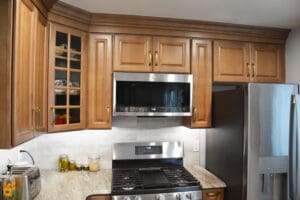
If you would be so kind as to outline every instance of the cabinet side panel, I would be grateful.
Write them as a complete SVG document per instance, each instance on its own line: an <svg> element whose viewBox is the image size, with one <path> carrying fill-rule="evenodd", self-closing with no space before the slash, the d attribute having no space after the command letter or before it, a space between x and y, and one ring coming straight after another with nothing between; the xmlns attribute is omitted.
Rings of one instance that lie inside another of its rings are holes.
<svg viewBox="0 0 300 200"><path fill-rule="evenodd" d="M0 108L0 148L6 148L11 147L11 70L12 60L11 62L12 56L12 35L13 13L13 1L9 0L2 0L0 4L0 53L1 51L0 58L0 103L1 101Z"/></svg>

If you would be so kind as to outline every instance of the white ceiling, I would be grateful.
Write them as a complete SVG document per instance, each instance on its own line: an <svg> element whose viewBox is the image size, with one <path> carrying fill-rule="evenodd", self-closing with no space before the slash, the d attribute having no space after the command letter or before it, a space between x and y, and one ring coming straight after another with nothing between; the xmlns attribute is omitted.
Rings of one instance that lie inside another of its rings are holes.
<svg viewBox="0 0 300 200"><path fill-rule="evenodd" d="M94 13L120 14L135 15L150 16L174 18L187 19L221 22L252 25L287 28L295 28L300 26L300 0L61 0L64 2Z"/></svg>

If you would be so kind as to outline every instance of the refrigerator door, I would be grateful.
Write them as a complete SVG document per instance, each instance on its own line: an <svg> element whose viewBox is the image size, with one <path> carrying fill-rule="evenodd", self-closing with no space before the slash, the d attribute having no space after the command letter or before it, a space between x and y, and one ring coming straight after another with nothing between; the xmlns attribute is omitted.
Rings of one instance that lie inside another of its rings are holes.
<svg viewBox="0 0 300 200"><path fill-rule="evenodd" d="M247 200L287 200L288 183L287 185L288 170L289 138L291 106L292 95L296 94L298 90L297 85L279 84L248 84L248 135L247 162Z"/></svg>
<svg viewBox="0 0 300 200"><path fill-rule="evenodd" d="M300 200L300 193L299 189L300 185L300 164L299 166L300 156L299 149L300 139L299 135L300 131L300 100L300 95L296 95L293 97L292 108L291 118L290 135L290 157L289 180L289 200Z"/></svg>

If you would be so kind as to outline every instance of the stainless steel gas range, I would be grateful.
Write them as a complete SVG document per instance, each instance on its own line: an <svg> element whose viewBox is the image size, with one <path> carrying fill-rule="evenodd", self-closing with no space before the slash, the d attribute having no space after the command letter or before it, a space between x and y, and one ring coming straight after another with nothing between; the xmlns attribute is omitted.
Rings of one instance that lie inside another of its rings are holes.
<svg viewBox="0 0 300 200"><path fill-rule="evenodd" d="M114 144L112 169L113 167L112 182L112 196L113 200L202 200L202 195L200 183L183 167L183 142L150 142L148 143L120 143Z"/></svg>

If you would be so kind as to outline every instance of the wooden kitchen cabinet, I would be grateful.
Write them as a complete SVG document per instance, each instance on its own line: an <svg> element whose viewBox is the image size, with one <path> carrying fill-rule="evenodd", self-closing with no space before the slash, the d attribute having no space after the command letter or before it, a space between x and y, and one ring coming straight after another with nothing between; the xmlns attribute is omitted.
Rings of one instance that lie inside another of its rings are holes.
<svg viewBox="0 0 300 200"><path fill-rule="evenodd" d="M224 200L224 189L204 189L203 191L202 189L202 194L203 200Z"/></svg>
<svg viewBox="0 0 300 200"><path fill-rule="evenodd" d="M47 74L46 76L47 58L46 50L47 44L47 24L46 20L39 12L31 0L20 0L16 2L15 12L16 14L15 35L14 50L14 68L12 76L13 86L12 111L13 118L12 125L12 145L14 146L24 142L34 137L37 130L44 132L46 131L45 122L46 100L46 92Z"/></svg>
<svg viewBox="0 0 300 200"><path fill-rule="evenodd" d="M48 41L47 28L47 22L44 13L40 12L41 7L37 8L35 4L30 0L2 0L0 8L0 31L0 48L1 52L0 59L0 98L1 102L0 109L0 148L9 148L20 144L36 136L38 133L47 131L45 125L46 121L45 114L47 103L46 94L47 96L47 76L46 72L47 68L47 45Z"/></svg>
<svg viewBox="0 0 300 200"><path fill-rule="evenodd" d="M191 68L193 76L193 113L191 118L186 118L185 122L188 127L197 128L211 127L211 111L212 89L212 40L192 40L192 60L191 58L192 66Z"/></svg>
<svg viewBox="0 0 300 200"><path fill-rule="evenodd" d="M86 80L85 73L87 67L86 62L86 33L60 25L55 24L51 24L49 55L49 93L48 100L49 104L48 125L48 131L51 132L71 130L81 129L85 127L86 108L85 107L86 94L85 81Z"/></svg>
<svg viewBox="0 0 300 200"><path fill-rule="evenodd" d="M88 87L87 96L88 100L87 109L87 128L111 128L112 124L112 60L112 36L110 35L90 34L89 39L89 57L88 80Z"/></svg>
<svg viewBox="0 0 300 200"><path fill-rule="evenodd" d="M214 82L240 82L244 83L249 82L284 82L285 77L284 70L284 66L283 49L280 45L262 44L251 43L235 41L214 41Z"/></svg>
<svg viewBox="0 0 300 200"><path fill-rule="evenodd" d="M133 72L147 72L182 73L190 73L190 39L182 38L160 37L141 36L125 35L115 35L114 40L114 44L113 67L114 71Z"/></svg>

